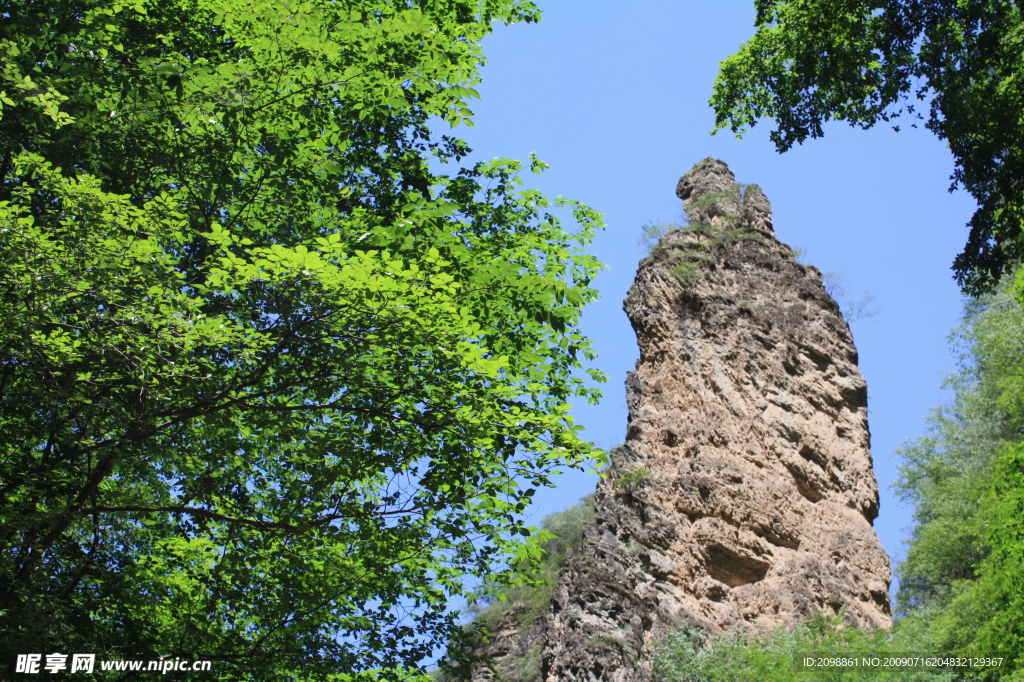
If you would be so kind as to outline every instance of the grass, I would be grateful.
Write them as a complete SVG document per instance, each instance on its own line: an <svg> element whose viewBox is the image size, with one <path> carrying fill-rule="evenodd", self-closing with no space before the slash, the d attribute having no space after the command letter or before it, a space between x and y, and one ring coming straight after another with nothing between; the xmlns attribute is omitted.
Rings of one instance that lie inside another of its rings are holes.
<svg viewBox="0 0 1024 682"><path fill-rule="evenodd" d="M942 647L932 639L927 613L909 617L897 622L892 630L860 630L847 626L842 613L835 615L821 615L790 628L783 628L761 635L740 633L716 637L696 628L685 628L668 635L654 653L654 681L659 682L888 682L950 682L979 679L976 671L963 668L914 667L884 666L885 661L912 660L916 657L942 656ZM858 665L844 667L804 667L799 663L809 658L816 662L825 659L853 661Z"/></svg>

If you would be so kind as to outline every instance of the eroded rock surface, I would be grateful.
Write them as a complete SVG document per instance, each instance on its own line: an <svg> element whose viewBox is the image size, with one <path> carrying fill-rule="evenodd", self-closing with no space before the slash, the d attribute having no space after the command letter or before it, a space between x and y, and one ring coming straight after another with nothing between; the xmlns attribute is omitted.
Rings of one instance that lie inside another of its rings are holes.
<svg viewBox="0 0 1024 682"><path fill-rule="evenodd" d="M541 647L541 678L547 682L645 682L651 679L650 654L660 637L686 623L719 632L740 628L760 630L845 606L851 625L889 627L889 562L871 525L878 511L878 492L869 449L866 385L858 369L853 339L835 301L825 291L818 270L796 263L792 249L774 239L769 202L757 188L739 186L724 163L706 158L680 180L677 190L690 220L689 228L667 233L651 256L643 260L624 304L640 345L641 358L626 380L629 417L625 443L614 450L610 476L598 484L596 517L561 574L548 611L532 629L527 648Z"/></svg>

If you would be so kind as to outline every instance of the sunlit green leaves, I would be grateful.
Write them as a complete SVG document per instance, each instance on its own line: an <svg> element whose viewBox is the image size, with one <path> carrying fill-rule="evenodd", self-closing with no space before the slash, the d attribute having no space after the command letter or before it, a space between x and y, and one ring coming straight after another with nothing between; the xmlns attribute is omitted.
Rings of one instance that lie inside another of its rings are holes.
<svg viewBox="0 0 1024 682"><path fill-rule="evenodd" d="M1024 337L1024 311L1018 298L1007 292L978 299L969 306L964 325L953 335L962 350L963 369L948 380L955 393L952 403L934 412L931 434L899 449L903 460L898 488L904 499L914 503L916 525L905 559L899 567L901 610L923 609L921 616L941 648L957 655L1005 658L1002 667L986 672L984 679L1018 679L1024 669L1024 634L1019 625L1022 599L1024 539L1021 522L1024 517L1024 483L1021 452L1024 429L1020 411L1024 360L1020 339Z"/></svg>
<svg viewBox="0 0 1024 682"><path fill-rule="evenodd" d="M577 371L594 353L576 327L600 264L582 252L602 220L587 206L521 189L519 162L500 160L439 172L431 169L469 154L463 142L431 134L428 118L463 121L482 60L479 43L494 21L534 20L532 4L511 2L238 2L118 0L84 4L52 2L49 13L13 12L1 19L9 72L53 93L50 110L22 95L5 94L0 145L5 173L0 191L1 387L0 518L0 647L5 652L118 649L127 657L196 656L222 661L221 678L402 679L461 632L448 604L471 577L501 580L493 572L522 558L523 512L532 494L561 466L585 467L592 453L567 414L569 400L597 398Z"/></svg>

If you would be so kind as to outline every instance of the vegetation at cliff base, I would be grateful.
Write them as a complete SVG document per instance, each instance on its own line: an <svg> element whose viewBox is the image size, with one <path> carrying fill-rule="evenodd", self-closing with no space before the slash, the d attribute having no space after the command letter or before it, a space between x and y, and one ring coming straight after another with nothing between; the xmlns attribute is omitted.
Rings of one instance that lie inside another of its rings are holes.
<svg viewBox="0 0 1024 682"><path fill-rule="evenodd" d="M461 163L471 151L459 139L433 131L468 121L482 59L480 42L496 22L535 21L537 8L520 0L62 0L14 1L0 13L0 434L0 678L12 673L18 653L83 652L118 659L194 658L212 660L212 680L406 679L463 632L449 604L472 581L509 579L492 567L532 561L522 512L558 467L585 467L592 452L567 414L569 400L596 398L577 369L594 354L576 326L600 264L582 252L602 220L583 204L520 188L520 162Z"/></svg>
<svg viewBox="0 0 1024 682"><path fill-rule="evenodd" d="M653 661L654 678L660 682L947 682L976 678L951 668L880 665L883 660L897 660L933 650L935 645L923 619L902 623L892 631L864 631L844 626L843 614L820 615L789 628L781 627L773 632L758 634L737 632L726 636L713 637L698 628L681 630L669 635L656 650ZM824 660L839 660L844 665L817 665ZM877 658L879 665L872 665Z"/></svg>

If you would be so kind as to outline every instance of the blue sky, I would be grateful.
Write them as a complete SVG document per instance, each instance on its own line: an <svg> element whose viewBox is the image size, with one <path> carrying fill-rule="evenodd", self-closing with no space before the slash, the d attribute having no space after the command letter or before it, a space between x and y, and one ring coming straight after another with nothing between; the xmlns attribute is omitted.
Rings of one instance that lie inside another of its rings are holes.
<svg viewBox="0 0 1024 682"><path fill-rule="evenodd" d="M488 61L478 100L471 102L476 127L455 130L473 146L475 159L502 157L525 159L533 151L552 168L541 176L525 173L526 183L547 193L579 200L604 213L608 228L599 234L592 251L609 267L596 282L602 298L585 312L583 326L600 355L595 365L610 377L600 406L579 406L573 411L587 438L606 449L624 440L626 417L623 380L638 358L635 338L621 305L642 254L636 243L644 222L680 219L680 202L673 193L678 177L706 155L725 160L741 182L759 184L772 203L778 239L805 252L802 260L828 272L844 273L850 294L873 293L878 315L852 324L868 389L873 455L882 493L881 512L874 525L887 552L898 561L912 516L887 489L896 477L895 446L924 432L928 410L943 401L942 375L957 368L946 339L961 314L962 299L949 267L964 243L974 203L964 191L949 193L952 158L942 141L902 120L900 134L882 126L865 132L837 122L826 127L825 136L779 156L768 139L771 122L764 122L738 142L728 130L711 137L714 118L708 103L718 64L753 34L753 0L614 2L610 0L537 0L545 14L540 24L500 27L483 42ZM596 476L571 473L560 478L558 489L539 493L533 521L567 506L594 489Z"/></svg>

